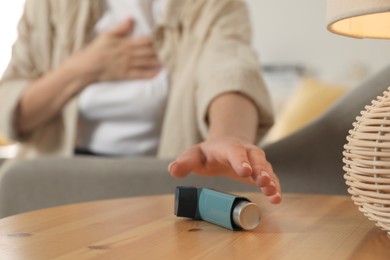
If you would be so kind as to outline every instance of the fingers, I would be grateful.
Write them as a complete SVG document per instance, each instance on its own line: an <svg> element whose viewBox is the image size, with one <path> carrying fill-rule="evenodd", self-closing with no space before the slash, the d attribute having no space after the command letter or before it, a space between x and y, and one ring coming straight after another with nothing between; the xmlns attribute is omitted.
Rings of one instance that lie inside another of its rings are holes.
<svg viewBox="0 0 390 260"><path fill-rule="evenodd" d="M281 190L279 180L274 172L270 163L266 160L264 152L256 146L251 146L239 144L231 144L224 146L221 142L216 145L208 142L204 142L189 149L178 157L177 159L168 166L168 170L173 177L181 178L186 176L193 172L202 176L224 176L249 183L253 183L262 190L263 194L268 198L271 203L276 204L281 202Z"/></svg>
<svg viewBox="0 0 390 260"><path fill-rule="evenodd" d="M116 36L125 36L132 32L134 27L134 20L130 19L127 19L121 23L116 27L110 31L109 30L109 34Z"/></svg>
<svg viewBox="0 0 390 260"><path fill-rule="evenodd" d="M248 177L252 175L252 167L249 161L246 148L243 146L237 146L232 148L232 149L228 151L227 158L230 163L231 166L238 176L243 177Z"/></svg>
<svg viewBox="0 0 390 260"><path fill-rule="evenodd" d="M281 190L279 181L277 177L272 168L271 164L266 160L264 152L257 147L253 148L247 148L243 146L238 146L231 149L228 153L227 157L234 171L241 177L248 177L250 176L255 183L262 191L265 196L267 196L271 203L277 204L281 202Z"/></svg>
<svg viewBox="0 0 390 260"><path fill-rule="evenodd" d="M248 154L251 164L253 168L253 173L251 177L257 186L262 190L263 194L267 196L271 203L277 204L281 202L281 189L279 181L277 177L272 168L271 164L266 160L264 152L257 148L249 150Z"/></svg>
<svg viewBox="0 0 390 260"><path fill-rule="evenodd" d="M155 50L152 38L150 37L141 37L133 38L135 37L132 37L128 38L125 44L124 48L130 51L130 52L133 57L137 57L154 56L155 54Z"/></svg>
<svg viewBox="0 0 390 260"><path fill-rule="evenodd" d="M154 77L160 70L161 64L156 54L152 41L150 37L142 37L140 38L130 39L129 44L127 57L128 61L127 64L129 71L128 76L132 79L138 78L143 79Z"/></svg>
<svg viewBox="0 0 390 260"><path fill-rule="evenodd" d="M131 69L127 74L127 78L130 79L149 79L154 77L159 73L160 69L161 68L155 68L149 69L145 68L141 68L139 69Z"/></svg>
<svg viewBox="0 0 390 260"><path fill-rule="evenodd" d="M161 66L161 64L157 58L156 56L150 56L146 57L140 58L135 58L135 57L128 63L130 63L129 65L133 67L144 68L156 68Z"/></svg>
<svg viewBox="0 0 390 260"><path fill-rule="evenodd" d="M129 79L147 79L155 77L161 69L161 64L158 59L152 44L150 37L145 37L139 38L131 42L132 47L129 49L127 66L129 71L127 75Z"/></svg>
<svg viewBox="0 0 390 260"><path fill-rule="evenodd" d="M277 195L270 196L268 197L269 201L273 204L279 204L282 200L281 194L279 193L275 194Z"/></svg>
<svg viewBox="0 0 390 260"><path fill-rule="evenodd" d="M151 43L151 39L143 41L142 40L142 44L136 44L132 41L129 43L130 45L127 49L132 60L133 59L151 59L158 60L157 57L155 49L152 42Z"/></svg>
<svg viewBox="0 0 390 260"><path fill-rule="evenodd" d="M128 43L134 48L148 46L153 46L153 42L152 37L148 36L142 36L138 37L132 37L128 39Z"/></svg>
<svg viewBox="0 0 390 260"><path fill-rule="evenodd" d="M198 146L194 146L182 154L173 162L168 166L168 170L172 176L178 178L182 178L187 176L192 172L202 168L203 162L203 156Z"/></svg>

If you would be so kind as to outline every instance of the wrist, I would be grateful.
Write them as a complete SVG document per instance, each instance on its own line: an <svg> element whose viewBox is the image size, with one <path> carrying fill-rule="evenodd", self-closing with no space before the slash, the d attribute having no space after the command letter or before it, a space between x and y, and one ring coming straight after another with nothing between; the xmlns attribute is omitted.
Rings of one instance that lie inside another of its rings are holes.
<svg viewBox="0 0 390 260"><path fill-rule="evenodd" d="M226 93L218 96L211 102L207 115L208 117L209 131L208 138L213 139L217 138L232 139L237 140L242 142L253 143L255 142L257 133L258 117L257 109L247 97L241 94L235 93Z"/></svg>
<svg viewBox="0 0 390 260"><path fill-rule="evenodd" d="M206 139L208 141L228 140L229 140L242 143L251 143L251 145L254 141L252 137L242 134L225 133L219 132L212 132L210 131Z"/></svg>
<svg viewBox="0 0 390 260"><path fill-rule="evenodd" d="M73 76L74 82L77 82L80 88L84 88L86 86L98 81L98 63L91 60L85 52L85 50L81 50L70 57L64 64L64 68L66 72Z"/></svg>

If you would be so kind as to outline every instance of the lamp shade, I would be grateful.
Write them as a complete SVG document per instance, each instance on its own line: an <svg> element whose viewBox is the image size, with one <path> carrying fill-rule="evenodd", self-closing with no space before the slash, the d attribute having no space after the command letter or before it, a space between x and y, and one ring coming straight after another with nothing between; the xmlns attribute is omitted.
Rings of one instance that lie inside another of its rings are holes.
<svg viewBox="0 0 390 260"><path fill-rule="evenodd" d="M390 39L390 0L327 0L327 18L328 30L334 33L356 38L367 38Z"/></svg>

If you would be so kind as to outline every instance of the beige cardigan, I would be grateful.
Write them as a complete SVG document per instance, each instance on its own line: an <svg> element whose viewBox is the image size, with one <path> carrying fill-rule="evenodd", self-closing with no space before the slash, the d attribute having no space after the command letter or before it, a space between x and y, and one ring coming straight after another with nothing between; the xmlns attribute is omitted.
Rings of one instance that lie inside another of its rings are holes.
<svg viewBox="0 0 390 260"><path fill-rule="evenodd" d="M207 125L205 121L208 106L215 97L223 93L232 91L241 93L251 98L258 107L260 118L258 137L262 137L273 123L272 111L269 97L259 72L259 65L256 54L250 46L250 25L245 4L240 0L170 0L162 24L155 32L155 45L160 58L170 73L170 93L165 115L158 154L161 157L173 157L190 146L204 140L207 134ZM96 22L101 16L105 7L103 0L27 0L24 13L18 27L19 36L13 48L12 59L0 83L0 131L9 139L21 142L21 148L17 158L33 158L44 155L72 156L75 142L77 118L77 97L68 103L61 114L23 139L17 136L13 123L20 96L29 82L61 64L69 55L83 47L90 40L89 36Z"/></svg>

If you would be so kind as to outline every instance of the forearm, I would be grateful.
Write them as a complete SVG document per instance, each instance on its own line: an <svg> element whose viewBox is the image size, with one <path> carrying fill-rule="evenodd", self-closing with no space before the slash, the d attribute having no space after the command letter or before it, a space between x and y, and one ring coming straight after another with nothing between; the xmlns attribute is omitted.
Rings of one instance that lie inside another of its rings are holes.
<svg viewBox="0 0 390 260"><path fill-rule="evenodd" d="M241 143L250 145L254 143L256 139L257 130L259 122L259 115L256 105L247 97L238 93L228 93L219 96L213 100L209 108L208 114L209 126L209 133L207 140L212 142L216 141L217 142L231 141L236 144ZM243 178L235 172L226 171L222 173L232 179L252 185L256 185L256 182L251 178ZM245 162L251 164L247 157L247 151L244 156L236 154L237 159L242 161L236 164L241 164ZM259 154L257 158L262 158Z"/></svg>
<svg viewBox="0 0 390 260"><path fill-rule="evenodd" d="M30 83L23 94L19 103L16 120L16 127L20 135L29 133L42 124L43 124L59 114L68 101L72 99L76 95L84 88L93 81L92 75L88 73L87 69L79 67L76 59L72 57L57 68L47 73Z"/></svg>
<svg viewBox="0 0 390 260"><path fill-rule="evenodd" d="M238 93L226 93L215 98L210 105L208 112L209 130L208 139L214 139L224 137L232 138L251 143L255 142L257 129L259 121L258 111L254 103L247 97Z"/></svg>

